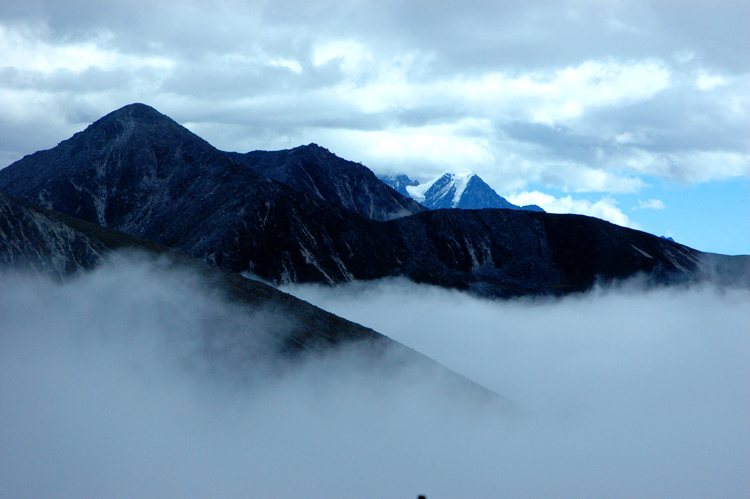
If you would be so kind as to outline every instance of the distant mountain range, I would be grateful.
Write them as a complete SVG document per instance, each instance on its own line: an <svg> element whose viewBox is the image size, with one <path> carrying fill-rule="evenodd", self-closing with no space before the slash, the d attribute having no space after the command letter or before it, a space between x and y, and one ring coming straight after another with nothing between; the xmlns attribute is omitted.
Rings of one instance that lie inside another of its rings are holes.
<svg viewBox="0 0 750 499"><path fill-rule="evenodd" d="M404 196L410 197L428 209L481 209L490 208L524 210L543 212L542 208L536 205L518 206L511 203L501 196L477 175L470 171L466 171L462 173L446 173L428 182L421 184L405 175L381 176L380 180Z"/></svg>
<svg viewBox="0 0 750 499"><path fill-rule="evenodd" d="M707 279L749 286L745 258L706 254L665 239L589 217L507 209L427 210L385 185L362 165L344 160L315 144L281 152L224 153L146 104L132 104L107 115L52 149L31 154L0 171L0 191L50 210L184 252L230 272L251 272L270 282L337 282L404 276L415 281L466 290L486 296L556 295L585 290L599 282L639 275L656 285ZM424 190L425 200L430 188L443 194L434 198L459 205L471 192L482 192L482 180L468 175L463 181L450 177L443 185L437 180Z"/></svg>

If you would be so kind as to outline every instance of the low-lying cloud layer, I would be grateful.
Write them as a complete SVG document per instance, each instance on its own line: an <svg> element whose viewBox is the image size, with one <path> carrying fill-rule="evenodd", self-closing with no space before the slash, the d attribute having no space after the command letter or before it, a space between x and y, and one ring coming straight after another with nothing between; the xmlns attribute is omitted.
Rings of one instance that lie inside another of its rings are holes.
<svg viewBox="0 0 750 499"><path fill-rule="evenodd" d="M417 497L641 497L745 497L750 489L746 472L750 443L747 360L750 348L747 330L750 293L719 293L711 289L642 292L626 288L560 300L497 302L478 300L463 294L396 281L340 288L297 287L292 291L339 314L380 330L519 403L523 415L510 417L479 410L465 401L435 400L434 380L384 375L361 368L362 352L349 351L309 360L280 376L246 365L256 383L238 383L236 376L213 369L200 354L202 334L219 328L236 334L273 317L229 305L191 274L157 271L145 264L111 265L63 285L34 277L0 276L0 489L5 497Z"/></svg>
<svg viewBox="0 0 750 499"><path fill-rule="evenodd" d="M487 472L481 494L498 497L741 497L750 492L750 482L744 473L750 460L750 404L747 397L750 379L746 366L750 353L750 294L746 291L721 292L709 287L644 291L635 283L563 299L525 300L499 302L472 298L462 293L395 280L334 289L309 286L292 287L292 293L340 315L373 328L429 356L485 386L511 398L527 411L528 419L501 427L485 428L487 444L497 454L477 452L476 465Z"/></svg>

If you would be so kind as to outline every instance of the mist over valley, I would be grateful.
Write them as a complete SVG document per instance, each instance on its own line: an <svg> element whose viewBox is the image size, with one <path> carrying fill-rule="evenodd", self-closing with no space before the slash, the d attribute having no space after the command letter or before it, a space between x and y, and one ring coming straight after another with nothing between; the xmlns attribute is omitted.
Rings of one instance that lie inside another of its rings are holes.
<svg viewBox="0 0 750 499"><path fill-rule="evenodd" d="M261 352L268 345L261 324L285 319L259 309L239 308L194 274L125 258L64 283L34 276L3 275L0 281L0 442L0 486L7 497L260 496L275 497L414 497L421 492L431 497L634 497L743 497L750 484L746 475L750 378L745 365L750 349L747 330L750 295L746 290L719 291L711 286L643 291L638 283L560 299L494 301L400 280L338 287L294 286L286 290L342 316L374 328L514 401L511 413L446 389L442 372L411 364L398 349L387 354L354 344L294 359L262 356L238 367L206 353L206 333L225 347ZM380 368L384 360L399 368Z"/></svg>

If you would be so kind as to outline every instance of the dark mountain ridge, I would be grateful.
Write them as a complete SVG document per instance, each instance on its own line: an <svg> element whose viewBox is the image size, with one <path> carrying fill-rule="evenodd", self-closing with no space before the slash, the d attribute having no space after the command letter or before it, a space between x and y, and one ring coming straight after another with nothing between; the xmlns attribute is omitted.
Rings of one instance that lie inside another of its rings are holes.
<svg viewBox="0 0 750 499"><path fill-rule="evenodd" d="M53 149L33 154L0 171L0 190L43 207L182 250L231 271L252 271L269 280L334 282L347 278L347 270L342 262L362 235L358 227L368 224L363 216L319 200L260 175L148 106L135 104L111 113ZM377 261L377 256L388 257L382 235L372 230L367 236L375 246L359 248L361 260ZM363 264L358 271L361 276L380 277L382 273L368 270L369 264Z"/></svg>
<svg viewBox="0 0 750 499"><path fill-rule="evenodd" d="M38 208L28 203L14 199L0 192L0 268L35 272L58 279L81 272L96 265L109 250L108 246L98 239L78 231L58 218L52 213Z"/></svg>
<svg viewBox="0 0 750 499"><path fill-rule="evenodd" d="M721 270L742 261L731 257L708 255L667 240L588 217L515 210L433 210L384 222L375 221L304 191L324 191L317 181L305 182L301 192L266 177L236 159L237 155L222 152L147 105L134 104L115 111L51 150L35 153L0 171L0 190L44 207L175 248L232 272L250 271L271 282L338 282L404 275L419 282L470 290L484 295L502 297L529 294L557 294L585 290L599 280L618 279L641 274L654 283L684 282L709 277L725 279ZM309 146L287 155L331 155L323 149ZM293 162L279 160L284 172ZM372 197L364 206L378 204Z"/></svg>
<svg viewBox="0 0 750 499"><path fill-rule="evenodd" d="M261 282L244 278L217 268L199 263L186 254L152 242L40 208L0 193L0 265L4 270L25 271L30 270L62 280L92 270L114 255L116 251L138 252L155 263L160 257L166 257L169 264L163 268L181 267L200 274L228 296L247 304L274 308L283 312L285 330L291 325L289 338L284 340L284 350L300 351L306 349L321 347L321 338L331 345L347 341L381 339L386 338L371 330L342 319ZM281 331L269 330L274 336L283 337Z"/></svg>
<svg viewBox="0 0 750 499"><path fill-rule="evenodd" d="M298 191L347 209L374 220L385 221L425 211L423 207L409 197L400 194L378 180L374 173L363 165L342 159L316 143L288 150L274 151L254 151L243 154L233 152L228 154L262 175L282 183Z"/></svg>

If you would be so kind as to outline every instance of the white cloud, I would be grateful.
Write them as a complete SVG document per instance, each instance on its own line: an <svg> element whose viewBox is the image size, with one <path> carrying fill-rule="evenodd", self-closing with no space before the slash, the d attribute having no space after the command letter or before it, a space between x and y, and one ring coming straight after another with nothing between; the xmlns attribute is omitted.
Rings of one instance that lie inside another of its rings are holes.
<svg viewBox="0 0 750 499"><path fill-rule="evenodd" d="M623 226L638 229L639 225L634 222L617 207L617 201L610 197L606 196L595 202L583 199L575 199L569 195L561 198L557 198L550 194L534 191L523 191L506 197L510 202L517 205L524 205L535 204L541 207L547 212L564 214L569 213L586 215L598 218Z"/></svg>
<svg viewBox="0 0 750 499"><path fill-rule="evenodd" d="M312 52L313 65L320 66L328 63L332 61L338 61L342 70L348 75L354 75L364 70L373 64L374 55L364 44L354 39L343 40L339 39L337 40L327 40L319 43L314 46Z"/></svg>
<svg viewBox="0 0 750 499"><path fill-rule="evenodd" d="M618 106L648 99L670 86L670 75L663 62L652 60L635 62L601 61L587 61L579 65L543 72L494 71L478 75L444 76L425 81L418 72L414 79L409 77L411 71L430 61L430 57L420 54L404 54L381 55L379 67L373 56L358 43L338 41L315 49L314 60L317 64L340 58L347 73L356 73L355 69L365 65L374 66L375 71L366 85L351 86L347 81L339 85L336 90L342 99L371 112L428 107L450 107L471 115L497 119L521 119L552 125L578 119L590 108Z"/></svg>
<svg viewBox="0 0 750 499"><path fill-rule="evenodd" d="M176 62L165 57L132 55L107 47L111 41L111 35L101 34L96 38L81 42L73 42L61 44L53 44L41 40L40 28L9 28L0 24L0 67L45 74L61 71L67 71L78 73L90 68L99 68L104 70L123 69L135 70L144 67L171 69Z"/></svg>
<svg viewBox="0 0 750 499"><path fill-rule="evenodd" d="M698 183L727 180L733 178L750 176L750 154L728 151L691 150L683 152L661 153L634 148L615 162L624 166L633 173L651 175L674 181L685 183Z"/></svg>
<svg viewBox="0 0 750 499"><path fill-rule="evenodd" d="M743 326L750 297L746 291L723 294L710 289L638 291L637 285L558 300L521 300L502 302L473 299L461 293L396 280L326 289L309 285L288 288L296 295L350 319L379 330L519 402L542 425L534 427L536 439L519 427L510 426L515 439L495 441L496 432L480 427L489 448L504 447L503 453L495 455L495 497L565 497L706 496L706 487L726 490L718 494L742 498L750 484L741 461L750 438L744 417L749 403L745 394L750 385L745 366L750 340ZM485 455L477 449L471 465L480 471ZM491 491L479 495L492 498Z"/></svg>
<svg viewBox="0 0 750 499"><path fill-rule="evenodd" d="M675 176L680 180L690 182L707 182L715 180L724 180L741 176L750 177L750 155L731 151L697 151L689 154L676 154L667 156L673 169L678 172Z"/></svg>
<svg viewBox="0 0 750 499"><path fill-rule="evenodd" d="M664 202L658 199L650 199L645 201L638 199L638 206L632 209L642 209L659 210L663 210L667 208Z"/></svg>
<svg viewBox="0 0 750 499"><path fill-rule="evenodd" d="M717 87L722 86L727 84L727 79L721 76L710 75L704 70L699 71L695 81L695 85L698 89L706 91L711 90Z"/></svg>
<svg viewBox="0 0 750 499"><path fill-rule="evenodd" d="M577 67L570 67L557 71L550 82L541 86L530 85L530 89L537 88L542 90L541 95L546 96L545 102L540 104L537 110L531 112L532 121L539 122L551 125L577 118L590 107L615 106L651 98L655 94L669 87L671 75L662 62L649 60L635 63L621 63L609 61L588 61Z"/></svg>
<svg viewBox="0 0 750 499"><path fill-rule="evenodd" d="M268 63L270 66L286 68L293 72L297 74L302 74L302 67L300 62L292 59L287 59L281 58L279 59L271 59Z"/></svg>
<svg viewBox="0 0 750 499"><path fill-rule="evenodd" d="M379 173L401 173L408 172L411 177L423 181L433 178L435 171L455 170L460 168L477 169L485 169L492 168L495 162L491 146L482 134L489 125L489 121L468 119L456 123L425 126L416 128L408 127L395 127L384 130L358 131L339 129L321 130L317 134L322 142L335 141L346 145L335 152L341 156L364 163Z"/></svg>

